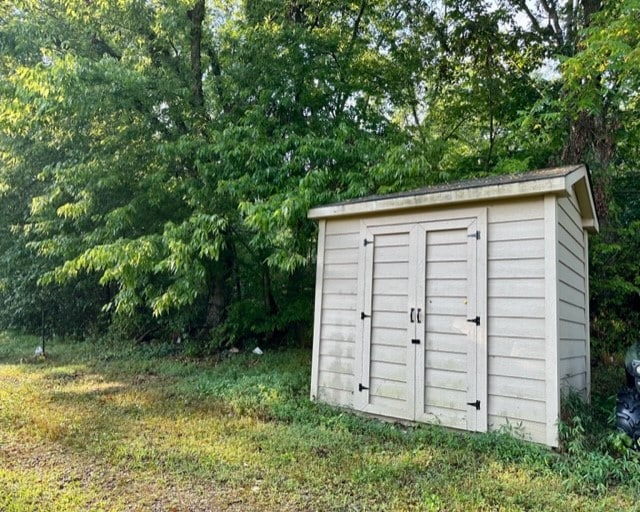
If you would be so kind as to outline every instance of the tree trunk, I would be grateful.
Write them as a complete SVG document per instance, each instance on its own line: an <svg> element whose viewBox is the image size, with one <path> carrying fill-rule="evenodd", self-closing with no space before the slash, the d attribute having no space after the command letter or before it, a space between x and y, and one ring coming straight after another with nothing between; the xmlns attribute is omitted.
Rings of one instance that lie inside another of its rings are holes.
<svg viewBox="0 0 640 512"><path fill-rule="evenodd" d="M603 226L607 224L609 216L609 203L608 192L610 183L609 166L615 150L615 141L614 134L617 128L615 119L610 119L604 94L600 94L603 103L598 112L584 110L578 113L571 125L569 136L561 156L563 163L567 164L586 163L591 167L596 208L600 222ZM602 7L602 2L598 0L582 0L584 26L588 27L592 18ZM596 86L600 87L601 76L590 77Z"/></svg>
<svg viewBox="0 0 640 512"><path fill-rule="evenodd" d="M602 0L582 0L581 2L583 9L585 20L585 26L589 26L592 16L602 9Z"/></svg>
<svg viewBox="0 0 640 512"><path fill-rule="evenodd" d="M227 248L221 252L217 261L209 261L206 266L207 270L207 277L209 293L207 307L206 326L211 332L217 328L225 321L227 314L227 306L229 305L232 295L231 283L235 273L234 255L234 251Z"/></svg>
<svg viewBox="0 0 640 512"><path fill-rule="evenodd" d="M191 22L191 28L190 32L191 38L191 56L190 61L191 65L192 81L191 87L194 106L201 109L204 105L204 96L202 80L201 48L202 44L202 30L205 13L205 0L196 0L194 7L187 13Z"/></svg>
<svg viewBox="0 0 640 512"><path fill-rule="evenodd" d="M277 315L279 311L277 304L273 295L270 273L269 268L265 265L263 269L263 293L265 310L268 315Z"/></svg>
<svg viewBox="0 0 640 512"><path fill-rule="evenodd" d="M207 319L206 317L207 326L210 330L214 330L221 325L225 318L226 314L226 308L228 300L227 285L226 280L219 268L215 270L211 278L209 290L209 296L207 308Z"/></svg>

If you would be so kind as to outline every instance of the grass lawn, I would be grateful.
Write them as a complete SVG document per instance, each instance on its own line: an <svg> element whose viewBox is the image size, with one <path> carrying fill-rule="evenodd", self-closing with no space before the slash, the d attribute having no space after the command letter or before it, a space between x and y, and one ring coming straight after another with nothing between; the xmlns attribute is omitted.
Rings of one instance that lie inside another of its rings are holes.
<svg viewBox="0 0 640 512"><path fill-rule="evenodd" d="M622 367L596 374L594 382L604 390L588 411L585 407L564 429L568 439L566 451L560 455L501 433L470 435L430 426L406 427L358 417L339 410L309 402L310 350L294 350L230 356L221 359L193 360L182 357L173 347L51 342L46 359L33 357L37 339L0 333L0 511L68 511L341 510L564 510L640 510L640 463L605 423L622 373Z"/></svg>

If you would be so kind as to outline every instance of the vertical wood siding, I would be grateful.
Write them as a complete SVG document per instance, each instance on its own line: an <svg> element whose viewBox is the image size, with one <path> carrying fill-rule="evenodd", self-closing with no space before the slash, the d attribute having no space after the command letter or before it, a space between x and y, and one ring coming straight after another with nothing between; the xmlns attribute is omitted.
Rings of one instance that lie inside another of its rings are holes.
<svg viewBox="0 0 640 512"><path fill-rule="evenodd" d="M587 296L587 273L583 230L581 224L581 216L574 196L558 200L558 219L559 223L558 238L558 281L559 309L559 375L563 392L572 389L586 397L588 388L588 349L587 342L588 338L586 318Z"/></svg>
<svg viewBox="0 0 640 512"><path fill-rule="evenodd" d="M337 405L353 406L355 339L356 335L358 268L358 252L360 240L360 226L358 220L334 220L327 222L324 243L324 253L322 307L319 343L318 384L318 400Z"/></svg>
<svg viewBox="0 0 640 512"><path fill-rule="evenodd" d="M545 384L545 262L544 217L543 200L536 200L497 204L489 208L488 245L488 408L490 429L496 429L508 423L527 438L544 443L546 439Z"/></svg>

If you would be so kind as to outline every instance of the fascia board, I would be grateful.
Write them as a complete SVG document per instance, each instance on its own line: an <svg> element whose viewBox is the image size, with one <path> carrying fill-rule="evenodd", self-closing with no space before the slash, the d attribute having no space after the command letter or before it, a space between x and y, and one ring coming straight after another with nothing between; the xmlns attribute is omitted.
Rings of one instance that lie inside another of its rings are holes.
<svg viewBox="0 0 640 512"><path fill-rule="evenodd" d="M591 233L599 232L599 224L592 190L586 167L582 166L567 176L567 192L573 191L580 207L583 221L581 225Z"/></svg>
<svg viewBox="0 0 640 512"><path fill-rule="evenodd" d="M308 211L308 218L313 219L362 215L370 215L392 211L438 206L481 201L512 198L547 194L568 195L565 175L552 178L486 186L423 194L410 195L399 197L379 198L355 202L317 207Z"/></svg>

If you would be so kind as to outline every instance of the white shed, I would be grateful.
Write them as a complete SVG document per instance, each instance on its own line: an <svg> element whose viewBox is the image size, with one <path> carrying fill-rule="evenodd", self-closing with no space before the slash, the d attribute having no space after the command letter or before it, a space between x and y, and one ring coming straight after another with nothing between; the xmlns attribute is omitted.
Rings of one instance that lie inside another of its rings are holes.
<svg viewBox="0 0 640 512"><path fill-rule="evenodd" d="M588 173L584 166L572 166L456 183L406 193L366 198L312 209L308 216L319 221L311 393L312 399L383 417L440 424L452 428L483 432L508 423L536 442L557 447L561 392L571 387L589 399L590 383L588 233L598 232L598 225Z"/></svg>

